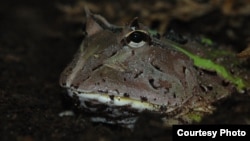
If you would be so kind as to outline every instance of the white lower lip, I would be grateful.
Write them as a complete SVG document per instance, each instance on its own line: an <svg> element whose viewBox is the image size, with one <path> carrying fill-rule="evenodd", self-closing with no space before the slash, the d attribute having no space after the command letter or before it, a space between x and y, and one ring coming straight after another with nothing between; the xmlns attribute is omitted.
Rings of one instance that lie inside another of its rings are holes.
<svg viewBox="0 0 250 141"><path fill-rule="evenodd" d="M75 92L77 93L76 95L79 99L81 102L88 101L95 101L111 106L129 106L133 109L137 109L140 113L141 112L145 110L154 111L160 111L160 106L155 104L150 103L143 101L135 100L125 97L123 97L115 96L111 99L109 95L105 94L93 93L83 93ZM70 96L73 96L74 94L75 93L71 90L68 90ZM83 105L85 104L83 103L82 103Z"/></svg>

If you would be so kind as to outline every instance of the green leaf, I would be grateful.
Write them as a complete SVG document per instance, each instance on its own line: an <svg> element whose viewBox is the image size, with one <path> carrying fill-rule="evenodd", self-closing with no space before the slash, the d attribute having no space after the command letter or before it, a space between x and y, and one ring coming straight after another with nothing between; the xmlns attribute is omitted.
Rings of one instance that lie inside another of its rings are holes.
<svg viewBox="0 0 250 141"><path fill-rule="evenodd" d="M215 71L215 72L226 80L236 85L237 88L239 92L242 92L246 85L242 79L238 77L236 77L230 74L225 68L226 67L220 66L222 65L217 64L212 61L208 59L206 59L191 53L177 45L173 44L171 44L172 46L186 55L190 57L194 61L194 65L198 67L206 70Z"/></svg>

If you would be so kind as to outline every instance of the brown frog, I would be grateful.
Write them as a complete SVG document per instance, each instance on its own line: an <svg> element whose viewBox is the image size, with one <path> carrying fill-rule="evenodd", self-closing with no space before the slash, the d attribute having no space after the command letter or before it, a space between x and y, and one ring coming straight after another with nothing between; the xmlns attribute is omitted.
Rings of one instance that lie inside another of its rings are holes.
<svg viewBox="0 0 250 141"><path fill-rule="evenodd" d="M212 112L214 108L211 103L230 94L234 87L231 85L221 85L223 78L215 74L209 73L205 70L196 66L193 59L184 52L177 48L178 44L164 38L152 35L147 27L138 22L137 18L133 19L127 26L116 26L109 23L106 19L99 15L93 14L87 10L87 15L86 30L87 34L73 60L61 74L60 81L61 86L67 88L69 96L73 97L78 105L82 110L90 115L90 119L94 122L101 122L132 127L142 111L157 114L161 117L168 126L177 123L191 123L198 120L201 115ZM189 46L199 45L192 43L183 44L183 49Z"/></svg>

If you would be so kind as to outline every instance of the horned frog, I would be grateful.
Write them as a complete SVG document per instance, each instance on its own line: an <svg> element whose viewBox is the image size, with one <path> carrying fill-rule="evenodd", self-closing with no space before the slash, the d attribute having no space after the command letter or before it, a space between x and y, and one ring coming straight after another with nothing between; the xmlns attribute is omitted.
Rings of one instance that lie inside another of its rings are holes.
<svg viewBox="0 0 250 141"><path fill-rule="evenodd" d="M190 45L195 46L200 44L188 43L180 45L163 37L156 36L150 32L150 29L138 22L138 18L133 19L127 26L118 26L110 24L105 18L97 14L93 14L88 10L86 10L87 14L86 30L87 36L82 42L79 49L75 55L73 61L65 68L60 77L60 85L67 89L69 96L76 100L77 106L81 108L86 114L89 114L90 118L93 122L101 122L120 125L128 127L132 127L142 112L147 112L159 115L166 125L179 124L188 124L195 121L204 115L213 112L215 108L210 104L213 102L229 95L236 85L223 85L221 84L225 78L219 75L218 70L216 75L207 72L208 67L200 66L197 57L203 61L211 63L216 66L213 62L202 58L187 51ZM243 83L240 78L239 87L243 87ZM230 76L235 81L234 77ZM227 71L223 68L222 70Z"/></svg>

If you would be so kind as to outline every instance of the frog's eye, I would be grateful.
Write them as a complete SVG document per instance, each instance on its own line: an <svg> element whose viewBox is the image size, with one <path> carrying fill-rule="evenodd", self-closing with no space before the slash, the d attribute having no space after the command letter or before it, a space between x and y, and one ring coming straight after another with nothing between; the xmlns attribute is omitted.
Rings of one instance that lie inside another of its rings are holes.
<svg viewBox="0 0 250 141"><path fill-rule="evenodd" d="M141 47L147 43L151 42L150 41L150 37L147 32L146 32L142 30L137 30L133 31L127 34L124 39L123 41L125 41L125 43L129 46L134 48L138 48Z"/></svg>

